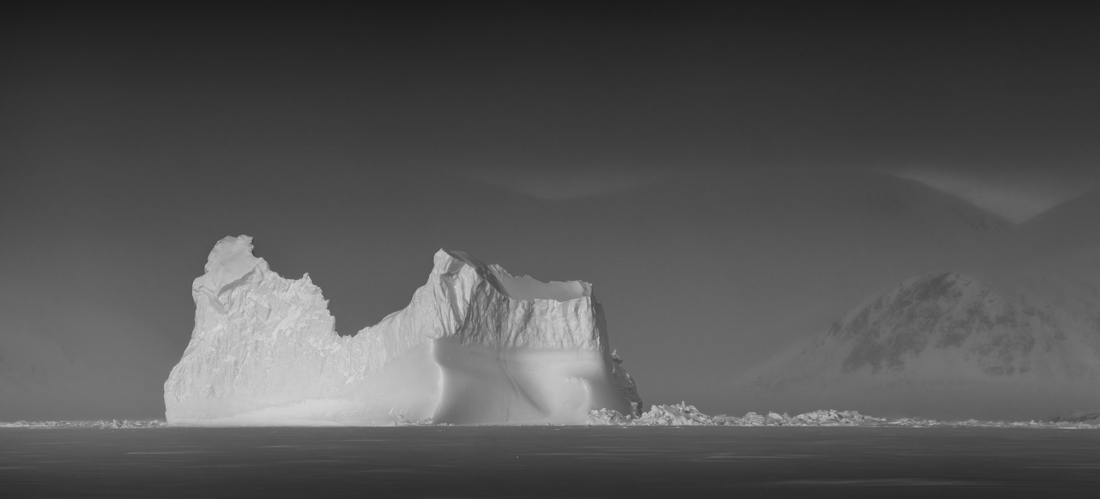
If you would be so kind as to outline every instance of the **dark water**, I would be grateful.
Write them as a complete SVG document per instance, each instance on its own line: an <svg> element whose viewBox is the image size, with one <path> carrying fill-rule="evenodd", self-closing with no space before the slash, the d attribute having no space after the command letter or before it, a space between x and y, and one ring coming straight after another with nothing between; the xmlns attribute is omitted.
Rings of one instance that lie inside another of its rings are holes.
<svg viewBox="0 0 1100 499"><path fill-rule="evenodd" d="M1078 430L972 428L873 428L443 427L398 427L394 428L142 429L0 429L0 497L658 497L1100 497L1100 431Z"/></svg>

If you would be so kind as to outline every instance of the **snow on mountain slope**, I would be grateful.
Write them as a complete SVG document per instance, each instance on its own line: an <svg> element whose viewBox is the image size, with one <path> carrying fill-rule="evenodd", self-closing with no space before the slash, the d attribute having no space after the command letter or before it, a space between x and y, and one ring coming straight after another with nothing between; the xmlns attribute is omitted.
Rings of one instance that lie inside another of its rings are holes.
<svg viewBox="0 0 1100 499"><path fill-rule="evenodd" d="M542 283L528 277L513 277L498 266L487 266L461 252L438 251L428 282L416 291L409 306L353 336L337 336L321 290L306 275L300 280L287 280L270 270L265 260L253 256L250 236L224 238L211 252L205 274L194 281L193 292L196 305L195 328L187 350L163 386L167 420L172 424L261 425L312 424L381 424L429 418L441 423L586 422L589 410L604 408L636 414L642 406L633 381L609 348L602 308L592 295L590 285L579 281Z"/></svg>
<svg viewBox="0 0 1100 499"><path fill-rule="evenodd" d="M1100 332L1073 315L1019 293L1000 293L970 278L954 273L937 273L911 279L862 303L821 333L768 362L754 373L753 380L759 400L799 407L821 403L881 413L943 417L1027 418L1045 417L1096 404L1100 396Z"/></svg>
<svg viewBox="0 0 1100 499"><path fill-rule="evenodd" d="M1087 283L1094 288L1100 288L1100 192L1092 192L1059 205L1027 222L1011 232L1006 243L1012 250L1012 268L1036 274L1055 275L1067 280Z"/></svg>
<svg viewBox="0 0 1100 499"><path fill-rule="evenodd" d="M1071 246L1094 245L1100 242L1100 191L1093 191L1056 206L1020 225L1020 233L1031 239L1047 243L1052 246Z"/></svg>

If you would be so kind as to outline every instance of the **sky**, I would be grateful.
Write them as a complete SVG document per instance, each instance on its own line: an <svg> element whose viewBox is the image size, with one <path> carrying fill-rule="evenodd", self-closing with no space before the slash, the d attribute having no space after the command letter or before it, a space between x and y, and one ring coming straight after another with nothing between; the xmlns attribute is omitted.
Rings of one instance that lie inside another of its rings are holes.
<svg viewBox="0 0 1100 499"><path fill-rule="evenodd" d="M487 261L546 280L588 277L582 244L543 265L506 250L540 246L540 231L519 214L527 196L563 207L675 182L701 172L816 178L854 169L885 173L929 185L1018 223L1100 185L1100 42L1093 18L1082 12L1049 10L993 12L924 4L878 11L781 3L762 7L641 2L628 7L590 3L447 5L424 3L343 11L311 6L293 10L228 8L4 7L0 27L0 261L10 293L41 303L77 303L102 319L102 334L124 343L141 336L169 368L187 343L193 311L188 289L215 240L247 232L278 272L291 277L345 266L345 277L320 281L342 332L357 330L402 307L423 278L433 249L453 243ZM599 212L544 224L573 224L577 235L605 230ZM79 318L64 313L81 307L56 305L57 336L69 339ZM494 217L495 226L441 211L443 201L476 205L465 212ZM778 347L737 332L722 346L761 345L761 353ZM369 265L413 252L398 271ZM655 359L659 346L635 341L630 346ZM683 243L677 258L692 259L696 244ZM700 234L669 234L685 242ZM115 330L127 320L135 331Z"/></svg>

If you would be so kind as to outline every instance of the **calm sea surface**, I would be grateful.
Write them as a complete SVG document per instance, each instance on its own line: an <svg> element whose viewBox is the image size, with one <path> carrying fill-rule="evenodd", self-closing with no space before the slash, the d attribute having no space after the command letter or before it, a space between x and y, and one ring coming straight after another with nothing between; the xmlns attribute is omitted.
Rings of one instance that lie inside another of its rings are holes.
<svg viewBox="0 0 1100 499"><path fill-rule="evenodd" d="M392 427L388 428L312 428L0 429L0 497L577 497L1100 497L1100 431L1048 429L951 428L525 427Z"/></svg>

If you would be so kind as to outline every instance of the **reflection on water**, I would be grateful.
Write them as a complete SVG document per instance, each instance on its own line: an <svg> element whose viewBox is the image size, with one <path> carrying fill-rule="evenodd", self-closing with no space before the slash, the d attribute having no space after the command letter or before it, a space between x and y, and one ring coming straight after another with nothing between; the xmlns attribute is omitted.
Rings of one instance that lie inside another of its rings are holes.
<svg viewBox="0 0 1100 499"><path fill-rule="evenodd" d="M952 497L1015 496L1100 497L1100 431L984 428L842 428L480 427L286 428L0 429L0 497L370 497L688 497L711 496L776 497L822 496L869 497Z"/></svg>

